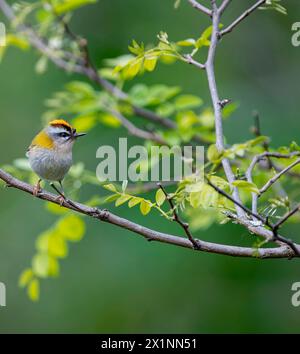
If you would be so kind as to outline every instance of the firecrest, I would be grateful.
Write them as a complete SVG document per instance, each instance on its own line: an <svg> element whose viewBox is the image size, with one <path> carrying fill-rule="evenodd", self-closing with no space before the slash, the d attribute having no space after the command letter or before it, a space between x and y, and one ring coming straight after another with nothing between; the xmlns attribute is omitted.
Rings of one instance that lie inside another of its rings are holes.
<svg viewBox="0 0 300 354"><path fill-rule="evenodd" d="M77 133L76 131L69 123L62 119L58 119L52 121L41 131L35 136L25 155L29 158L29 162L32 169L40 178L34 190L34 194L37 195L41 189L40 184L41 180L49 181L51 186L58 192L60 196L64 198L64 195L62 187L62 181L72 165L72 148L77 138L85 135L85 133ZM57 188L53 182L58 182L61 187L61 191Z"/></svg>

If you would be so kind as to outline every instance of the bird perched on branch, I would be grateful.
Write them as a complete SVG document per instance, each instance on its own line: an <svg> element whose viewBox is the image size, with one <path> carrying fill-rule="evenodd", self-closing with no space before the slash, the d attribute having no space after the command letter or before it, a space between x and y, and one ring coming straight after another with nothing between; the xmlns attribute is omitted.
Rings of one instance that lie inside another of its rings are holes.
<svg viewBox="0 0 300 354"><path fill-rule="evenodd" d="M43 180L49 181L51 185L59 195L61 203L66 199L63 190L62 181L72 165L72 150L74 143L77 138L85 135L85 133L77 133L75 129L67 122L61 119L57 119L52 121L41 131L36 135L28 149L26 155L29 159L29 162L32 169L40 178L37 184L34 188L33 194L36 195L41 191L40 181ZM54 182L60 183L61 191L55 186Z"/></svg>

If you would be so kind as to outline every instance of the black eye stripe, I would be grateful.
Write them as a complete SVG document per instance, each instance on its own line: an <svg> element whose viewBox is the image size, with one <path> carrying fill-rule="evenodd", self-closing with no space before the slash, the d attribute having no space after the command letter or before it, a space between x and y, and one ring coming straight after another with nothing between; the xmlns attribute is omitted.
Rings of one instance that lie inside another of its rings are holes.
<svg viewBox="0 0 300 354"><path fill-rule="evenodd" d="M71 135L69 133L65 132L62 132L58 133L58 136L61 137L68 137Z"/></svg>

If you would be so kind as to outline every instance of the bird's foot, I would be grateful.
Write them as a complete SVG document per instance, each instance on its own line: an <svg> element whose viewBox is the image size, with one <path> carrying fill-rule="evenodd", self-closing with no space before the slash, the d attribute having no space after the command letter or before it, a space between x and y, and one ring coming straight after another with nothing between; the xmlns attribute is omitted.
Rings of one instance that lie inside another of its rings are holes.
<svg viewBox="0 0 300 354"><path fill-rule="evenodd" d="M40 185L40 179L35 186L33 188L33 195L36 197L41 193L42 189Z"/></svg>
<svg viewBox="0 0 300 354"><path fill-rule="evenodd" d="M60 206L62 207L64 203L64 202L68 202L68 201L64 195L58 195L56 199L56 201L58 201Z"/></svg>

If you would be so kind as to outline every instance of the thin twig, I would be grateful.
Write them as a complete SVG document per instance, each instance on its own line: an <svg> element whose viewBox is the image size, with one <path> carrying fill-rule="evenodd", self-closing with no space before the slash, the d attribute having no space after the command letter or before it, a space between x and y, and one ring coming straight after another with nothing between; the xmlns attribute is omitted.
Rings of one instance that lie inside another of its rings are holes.
<svg viewBox="0 0 300 354"><path fill-rule="evenodd" d="M195 249L199 249L201 247L196 239L195 240L189 229L189 224L181 220L176 210L176 208L172 200L172 198L166 191L162 184L158 183L158 187L162 190L166 198L169 203L171 210L173 214L173 220L179 224L182 227L186 234L188 238L192 244Z"/></svg>
<svg viewBox="0 0 300 354"><path fill-rule="evenodd" d="M229 33L245 19L258 8L265 3L266 3L266 0L260 0L248 9L232 23L230 25L220 32L220 36L223 36Z"/></svg>
<svg viewBox="0 0 300 354"><path fill-rule="evenodd" d="M221 189L217 186L212 183L210 179L206 176L207 184L210 186L217 192L221 195L225 197L236 205L238 206L250 216L252 216L256 219L260 221L264 224L266 224L266 219L259 215L260 214L255 213L245 206L239 201L235 200L232 196Z"/></svg>
<svg viewBox="0 0 300 354"><path fill-rule="evenodd" d="M288 212L274 225L274 229L278 230L290 217L297 213L300 209L300 205L295 206L292 210Z"/></svg>
<svg viewBox="0 0 300 354"><path fill-rule="evenodd" d="M222 4L220 5L219 9L219 13L222 14L223 14L223 13L226 9L229 4L230 4L232 0L224 0Z"/></svg>
<svg viewBox="0 0 300 354"><path fill-rule="evenodd" d="M290 246L291 248L297 256L300 256L300 251L298 246L291 240L283 237L278 234L278 231L279 229L286 221L300 210L300 205L298 205L290 211L285 214L277 223L272 226L273 235L273 239L276 240L283 242Z"/></svg>
<svg viewBox="0 0 300 354"><path fill-rule="evenodd" d="M113 109L108 109L120 122L127 130L131 135L141 138L141 139L153 141L159 144L168 145L166 141L161 137L155 133L150 132L137 127L130 121L118 111Z"/></svg>
<svg viewBox="0 0 300 354"><path fill-rule="evenodd" d="M193 65L198 68L202 70L205 70L205 64L200 63L197 61L193 59L192 55L188 54L187 54L183 57L185 58L185 62L191 65Z"/></svg>
<svg viewBox="0 0 300 354"><path fill-rule="evenodd" d="M291 164L278 173L267 182L259 191L260 192L259 196L260 196L264 193L278 180L285 174L294 167L300 163L300 159L298 159Z"/></svg>
<svg viewBox="0 0 300 354"><path fill-rule="evenodd" d="M255 156L254 156L246 172L246 177L248 182L253 183L253 171L257 163L266 158L271 158L271 157L279 159L288 159L299 155L300 153L298 152L293 152L289 154L283 154L275 152L268 152L268 151ZM258 194L254 194L252 200L252 212L257 213Z"/></svg>
<svg viewBox="0 0 300 354"><path fill-rule="evenodd" d="M196 9L206 14L207 15L211 16L212 14L211 10L206 7L198 2L199 1L193 0L188 0L189 3Z"/></svg>

